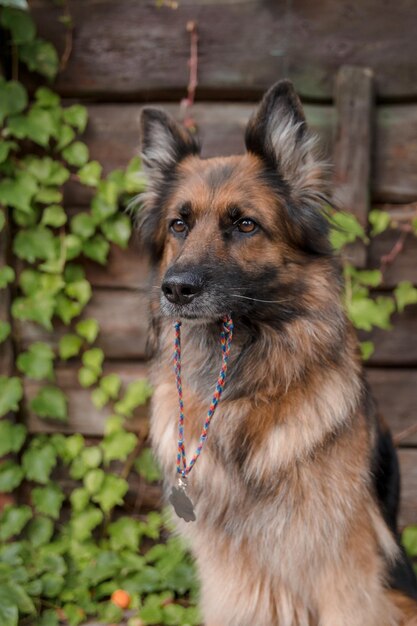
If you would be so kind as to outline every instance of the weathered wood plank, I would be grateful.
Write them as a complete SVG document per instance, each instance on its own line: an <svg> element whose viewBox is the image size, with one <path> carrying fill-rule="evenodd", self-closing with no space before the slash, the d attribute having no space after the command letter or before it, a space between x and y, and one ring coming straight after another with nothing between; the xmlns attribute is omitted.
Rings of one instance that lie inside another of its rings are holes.
<svg viewBox="0 0 417 626"><path fill-rule="evenodd" d="M366 334L366 338L374 342L375 346L375 351L368 362L371 365L375 364L387 366L406 366L411 367L417 365L417 305L408 305L401 314L394 314L392 318L392 329L388 331L375 328L371 333Z"/></svg>
<svg viewBox="0 0 417 626"><path fill-rule="evenodd" d="M68 408L69 418L67 423L48 420L43 420L36 416L28 405L43 384L39 382L25 379L24 384L24 406L23 410L26 425L31 433L49 433L58 432L66 434L77 432L87 436L100 437L104 432L105 420L111 413L110 409L99 409L94 406L91 400L91 389L85 389L80 386L77 376L78 368L74 365L56 369L57 378L56 382L65 392L68 398ZM129 363L117 364L107 363L104 369L104 373L117 373L121 378L123 387L133 381L147 377L147 369L144 363ZM142 437L147 431L147 419L148 407L138 407L133 416L127 423L129 430L141 432Z"/></svg>
<svg viewBox="0 0 417 626"><path fill-rule="evenodd" d="M401 474L401 481L402 485L401 494L401 503L399 521L400 528L413 524L417 524L417 449L399 449L399 455Z"/></svg>
<svg viewBox="0 0 417 626"><path fill-rule="evenodd" d="M65 70L58 78L57 87L63 95L102 98L136 98L148 99L159 95L175 97L185 93L188 76L189 37L185 27L188 20L196 20L199 33L199 93L205 96L222 94L237 97L257 96L279 78L291 77L302 95L309 98L331 99L333 77L340 66L348 63L372 68L375 74L378 94L386 99L417 96L416 12L413 0L386 1L382 10L379 0L364 0L360 2L326 0L318 3L313 0L301 0L295 3L236 0L232 2L194 0L181 2L178 9L158 8L153 0L120 0L116 4L111 0L70 0L69 9L75 25L73 50ZM38 0L31 5L41 34L55 43L61 51L64 46L64 28L56 21L61 9L52 7L48 0Z"/></svg>
<svg viewBox="0 0 417 626"><path fill-rule="evenodd" d="M372 136L373 90L373 75L371 69L348 66L342 66L336 76L335 91L336 124L333 159L333 200L337 208L350 212L355 215L361 225L366 229L368 223L371 149ZM348 253L356 267L365 267L367 259L367 249L363 242L352 243Z"/></svg>
<svg viewBox="0 0 417 626"><path fill-rule="evenodd" d="M0 344L0 375L9 376L12 374L14 366L13 355L13 349L11 337L9 336L5 341ZM8 221L0 232L0 268L1 268L8 264L10 241L10 230ZM0 322L10 323L10 315L11 291L9 287L1 289L0 298Z"/></svg>
<svg viewBox="0 0 417 626"><path fill-rule="evenodd" d="M373 199L382 202L411 202L417 199L417 104L381 106L376 108L375 133L372 161L372 181L371 190ZM125 166L129 159L138 154L139 138L139 117L141 106L130 104L88 105L90 120L84 137L90 149L91 158L99 160L103 165L106 173L115 168ZM244 148L243 140L244 128L256 104L202 103L194 106L193 114L198 126L203 148L202 153L204 157L241 153ZM305 109L308 122L313 131L318 135L323 153L328 160L332 161L332 140L335 124L335 108L327 105L306 105ZM86 188L71 182L66 187L65 197L67 205L83 205L89 202L92 193ZM158 105L178 117L179 105Z"/></svg>

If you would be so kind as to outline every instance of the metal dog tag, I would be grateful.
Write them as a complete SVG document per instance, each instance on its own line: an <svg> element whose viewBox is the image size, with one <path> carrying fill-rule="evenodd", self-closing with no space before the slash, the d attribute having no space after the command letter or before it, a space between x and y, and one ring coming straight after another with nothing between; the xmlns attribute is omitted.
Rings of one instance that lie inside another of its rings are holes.
<svg viewBox="0 0 417 626"><path fill-rule="evenodd" d="M193 503L186 492L187 486L187 481L185 477L182 476L177 479L177 485L173 487L169 499L170 502L174 508L176 514L187 522L194 521L196 520Z"/></svg>

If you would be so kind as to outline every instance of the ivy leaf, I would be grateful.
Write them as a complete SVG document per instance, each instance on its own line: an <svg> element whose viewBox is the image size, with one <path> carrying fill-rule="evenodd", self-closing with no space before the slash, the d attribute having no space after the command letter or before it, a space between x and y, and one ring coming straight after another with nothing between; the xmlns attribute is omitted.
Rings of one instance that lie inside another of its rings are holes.
<svg viewBox="0 0 417 626"><path fill-rule="evenodd" d="M44 210L42 215L41 222L44 226L51 226L55 228L58 228L64 225L67 221L67 217L65 212L62 206L58 205L51 205Z"/></svg>
<svg viewBox="0 0 417 626"><path fill-rule="evenodd" d="M102 223L100 227L102 231L108 240L118 245L124 249L127 247L132 231L132 226L129 217L125 215L118 215Z"/></svg>
<svg viewBox="0 0 417 626"><path fill-rule="evenodd" d="M97 194L93 199L91 205L91 212L94 219L97 224L101 223L116 213L118 209L118 196L119 190L117 184L113 181L109 180L105 180L99 182Z"/></svg>
<svg viewBox="0 0 417 626"><path fill-rule="evenodd" d="M89 343L93 343L96 339L98 335L99 329L99 325L96 319L90 318L79 321L76 325L76 332Z"/></svg>
<svg viewBox="0 0 417 626"><path fill-rule="evenodd" d="M17 361L17 366L19 370L30 378L37 380L41 380L46 378L50 380L54 380L53 361L55 356L53 351L49 345L43 342L36 342L31 344L27 352L19 354Z"/></svg>
<svg viewBox="0 0 417 626"><path fill-rule="evenodd" d="M9 336L11 332L11 326L9 322L5 322L0 320L0 344L4 342Z"/></svg>
<svg viewBox="0 0 417 626"><path fill-rule="evenodd" d="M32 212L31 201L38 189L37 183L35 179L30 173L23 171L17 173L15 179L5 178L0 181L0 203L14 208L29 214Z"/></svg>
<svg viewBox="0 0 417 626"><path fill-rule="evenodd" d="M417 303L417 288L414 287L410 281L401 281L394 290L394 294L396 299L398 311L401 312L404 310L405 306Z"/></svg>
<svg viewBox="0 0 417 626"><path fill-rule="evenodd" d="M109 512L117 505L123 505L123 499L128 490L128 484L126 480L112 474L106 474L101 488L99 492L92 497L93 501L97 503L105 513Z"/></svg>
<svg viewBox="0 0 417 626"><path fill-rule="evenodd" d="M390 322L390 318L395 309L394 299L382 296L374 300L359 293L360 294L354 294L350 302L348 302L348 314L355 327L362 330L369 331L375 326L387 330L391 327Z"/></svg>
<svg viewBox="0 0 417 626"><path fill-rule="evenodd" d="M104 407L108 401L108 396L102 389L98 388L97 388L93 390L91 394L91 398L92 402L95 407L100 409Z"/></svg>
<svg viewBox="0 0 417 626"><path fill-rule="evenodd" d="M0 457L10 453L18 453L25 441L27 433L26 427L22 424L14 424L8 420L0 420Z"/></svg>
<svg viewBox="0 0 417 626"><path fill-rule="evenodd" d="M47 484L51 473L57 462L57 455L53 446L48 443L40 447L35 439L35 446L33 440L31 446L25 452L22 457L22 467L27 479L33 481L43 484Z"/></svg>
<svg viewBox="0 0 417 626"><path fill-rule="evenodd" d="M62 421L67 421L68 417L67 408L67 399L62 390L57 387L51 385L47 385L41 389L33 400L31 401L30 406L33 411L42 418L47 418Z"/></svg>
<svg viewBox="0 0 417 626"><path fill-rule="evenodd" d="M31 496L33 504L38 513L46 515L56 520L59 520L60 511L65 497L61 489L57 486L53 484L49 484L44 487L36 487L32 489Z"/></svg>
<svg viewBox="0 0 417 626"><path fill-rule="evenodd" d="M59 106L60 102L60 98L58 94L46 87L39 87L35 93L35 98L38 105L46 108Z"/></svg>
<svg viewBox="0 0 417 626"><path fill-rule="evenodd" d="M77 141L62 149L62 154L66 161L71 165L79 167L83 166L88 160L89 156L89 152L87 146L83 142Z"/></svg>
<svg viewBox="0 0 417 626"><path fill-rule="evenodd" d="M6 596L7 597L1 597L0 602L0 626L18 626L18 607L10 598Z"/></svg>
<svg viewBox="0 0 417 626"><path fill-rule="evenodd" d="M101 374L102 368L102 364L104 359L104 355L103 351L99 348L92 348L86 351L85 351L82 357L82 362L85 367L87 367L97 374Z"/></svg>
<svg viewBox="0 0 417 626"><path fill-rule="evenodd" d="M11 460L7 460L0 464L0 493L10 493L20 485L24 477L24 472L20 465L18 465Z"/></svg>
<svg viewBox="0 0 417 626"><path fill-rule="evenodd" d="M79 354L82 344L82 339L76 335L72 334L67 334L60 339L59 344L59 355L61 359L66 360Z"/></svg>
<svg viewBox="0 0 417 626"><path fill-rule="evenodd" d="M81 253L82 247L82 242L80 238L72 234L68 234L65 238L66 260L70 260L76 257Z"/></svg>
<svg viewBox="0 0 417 626"><path fill-rule="evenodd" d="M63 185L68 179L71 173L62 164L49 157L38 158L32 155L25 158L23 162L25 164L27 171L31 173L37 181L45 185Z"/></svg>
<svg viewBox="0 0 417 626"><path fill-rule="evenodd" d="M83 166L77 173L81 183L88 186L96 187L100 181L102 170L101 164L97 161L91 161Z"/></svg>
<svg viewBox="0 0 417 626"><path fill-rule="evenodd" d="M90 500L90 496L85 488L77 488L73 490L70 496L70 500L72 508L74 512L78 513L85 510Z"/></svg>
<svg viewBox="0 0 417 626"><path fill-rule="evenodd" d="M4 211L0 209L0 232L2 231L6 223L6 220Z"/></svg>
<svg viewBox="0 0 417 626"><path fill-rule="evenodd" d="M75 137L75 133L73 129L69 125L63 124L59 129L57 137L58 141L56 146L58 150L61 150L71 143Z"/></svg>
<svg viewBox="0 0 417 626"><path fill-rule="evenodd" d="M25 115L18 115L14 116L8 120L7 127L10 133L19 139L29 139L43 147L47 146L51 137L55 136L57 131L55 122L53 116L49 110L34 107Z"/></svg>
<svg viewBox="0 0 417 626"><path fill-rule="evenodd" d="M22 506L6 505L3 510L0 517L0 539L3 541L10 539L12 536L20 534L27 523L32 517L32 512L29 506L24 505Z"/></svg>
<svg viewBox="0 0 417 626"><path fill-rule="evenodd" d="M352 243L358 238L366 242L366 236L363 228L360 224L355 216L350 213L340 211L333 214L330 221L332 228L330 234L330 241L334 249L338 250L348 243Z"/></svg>
<svg viewBox="0 0 417 626"><path fill-rule="evenodd" d="M110 247L110 245L102 235L96 235L93 237L83 242L82 246L82 250L85 256L103 265L107 264L106 263Z"/></svg>
<svg viewBox="0 0 417 626"><path fill-rule="evenodd" d="M87 213L83 212L76 215L72 218L71 223L71 231L82 239L87 239L91 237L95 232L96 228L94 221L91 215Z"/></svg>
<svg viewBox="0 0 417 626"><path fill-rule="evenodd" d="M3 9L0 15L0 21L2 25L10 31L13 43L17 44L21 44L32 41L35 37L36 33L36 28L33 20L29 13L11 7L9 8L3 8Z"/></svg>
<svg viewBox="0 0 417 626"><path fill-rule="evenodd" d="M139 545L139 540L141 533L141 528L137 521L128 517L121 517L116 521L109 525L108 530L111 549L118 552L124 548L137 552Z"/></svg>
<svg viewBox="0 0 417 626"><path fill-rule="evenodd" d="M27 0L1 0L2 7L3 6L12 7L17 9L28 10L28 5Z"/></svg>
<svg viewBox="0 0 417 626"><path fill-rule="evenodd" d="M65 289L66 294L71 297L75 299L79 302L82 307L84 307L90 299L92 294L91 284L85 279L81 280L72 282L68 284Z"/></svg>
<svg viewBox="0 0 417 626"><path fill-rule="evenodd" d="M162 474L160 469L157 464L151 449L149 448L144 448L134 464L135 468L141 477L142 476L149 483L160 481L162 478Z"/></svg>
<svg viewBox="0 0 417 626"><path fill-rule="evenodd" d="M35 71L49 79L55 78L59 68L59 59L55 48L51 43L40 38L24 44L19 48L19 56L22 62L24 62L31 71Z"/></svg>
<svg viewBox="0 0 417 626"><path fill-rule="evenodd" d="M83 541L89 538L91 533L103 520L103 513L97 507L88 507L87 509L73 516L70 523L71 533L74 538L79 541Z"/></svg>
<svg viewBox="0 0 417 626"><path fill-rule="evenodd" d="M2 267L0 267L0 289L5 287L10 283L14 281L15 277L15 273L12 267L6 265Z"/></svg>
<svg viewBox="0 0 417 626"><path fill-rule="evenodd" d="M94 384L97 381L99 374L87 367L81 367L78 372L78 380L80 384L83 388L87 388Z"/></svg>
<svg viewBox="0 0 417 626"><path fill-rule="evenodd" d="M369 359L371 357L375 350L374 343L370 341L364 341L359 343L360 347L362 359L365 361Z"/></svg>
<svg viewBox="0 0 417 626"><path fill-rule="evenodd" d="M86 107L78 104L75 104L63 110L63 118L67 123L76 128L79 133L83 133L86 127L88 116Z"/></svg>
<svg viewBox="0 0 417 626"><path fill-rule="evenodd" d="M90 495L96 494L101 488L103 484L105 477L105 473L102 469L96 468L88 471L84 477L83 483L85 488Z"/></svg>
<svg viewBox="0 0 417 626"><path fill-rule="evenodd" d="M33 264L38 259L45 260L53 258L56 252L55 239L51 230L43 226L37 226L30 229L20 230L14 239L13 246L14 253L21 259Z"/></svg>
<svg viewBox="0 0 417 626"><path fill-rule="evenodd" d="M7 116L19 113L25 109L28 103L27 92L21 83L16 81L11 81L7 82L0 78L0 124L3 124L4 120Z"/></svg>
<svg viewBox="0 0 417 626"><path fill-rule="evenodd" d="M23 395L23 390L21 380L16 377L12 377L0 376L0 417L5 415L10 411L17 411L19 407L19 403Z"/></svg>
<svg viewBox="0 0 417 626"><path fill-rule="evenodd" d="M12 141L3 140L0 144L0 164L5 162L6 161L8 157L10 152L18 147L18 145L16 142Z"/></svg>
<svg viewBox="0 0 417 626"><path fill-rule="evenodd" d="M85 443L84 437L79 433L74 433L76 434L66 437L65 456L62 458L67 462L72 461L78 457L82 451L84 447Z"/></svg>
<svg viewBox="0 0 417 626"><path fill-rule="evenodd" d="M120 401L116 403L114 408L116 412L128 417L131 417L135 408L146 403L152 394L152 389L147 380L145 379L140 379L140 380L132 382L127 387L125 395Z"/></svg>
<svg viewBox="0 0 417 626"><path fill-rule="evenodd" d="M402 534L402 543L407 553L411 557L417 556L417 525L413 525L405 528Z"/></svg>
<svg viewBox="0 0 417 626"><path fill-rule="evenodd" d="M105 462L108 463L115 460L125 461L129 455L135 448L138 442L137 437L132 433L122 430L105 436L105 437L101 443L101 447L103 451L103 457Z"/></svg>
<svg viewBox="0 0 417 626"><path fill-rule="evenodd" d="M56 303L54 296L43 292L39 292L27 297L16 298L13 302L11 311L14 318L24 321L31 320L43 326L48 330L52 330L51 320L53 315Z"/></svg>
<svg viewBox="0 0 417 626"><path fill-rule="evenodd" d="M70 323L72 319L80 314L82 308L79 302L76 302L66 297L64 294L61 293L57 295L56 301L55 312L66 325Z"/></svg>
<svg viewBox="0 0 417 626"><path fill-rule="evenodd" d="M121 377L117 374L113 373L103 377L100 381L100 389L109 397L113 400L117 398L121 387Z"/></svg>
<svg viewBox="0 0 417 626"><path fill-rule="evenodd" d="M36 548L49 543L51 539L54 532L54 525L53 521L45 517L37 516L29 523L26 532L28 538L30 543Z"/></svg>
<svg viewBox="0 0 417 626"><path fill-rule="evenodd" d="M381 283L383 278L382 274L380 270L355 270L354 276L358 281L361 284L366 286L375 287L379 286Z"/></svg>
<svg viewBox="0 0 417 626"><path fill-rule="evenodd" d="M58 203L62 202L63 195L61 191L56 188L52 187L41 187L38 191L35 196L35 201L42 204L47 204Z"/></svg>

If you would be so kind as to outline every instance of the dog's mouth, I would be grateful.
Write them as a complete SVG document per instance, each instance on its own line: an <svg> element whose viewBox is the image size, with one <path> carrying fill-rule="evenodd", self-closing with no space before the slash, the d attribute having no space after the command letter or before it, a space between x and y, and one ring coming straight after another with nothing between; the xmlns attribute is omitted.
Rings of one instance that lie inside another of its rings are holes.
<svg viewBox="0 0 417 626"><path fill-rule="evenodd" d="M191 299L187 302L171 302L163 292L160 299L160 307L161 313L164 317L168 317L174 319L185 319L192 322L199 323L209 323L223 319L225 315L230 315L230 308L223 303L219 303L217 299L203 294Z"/></svg>

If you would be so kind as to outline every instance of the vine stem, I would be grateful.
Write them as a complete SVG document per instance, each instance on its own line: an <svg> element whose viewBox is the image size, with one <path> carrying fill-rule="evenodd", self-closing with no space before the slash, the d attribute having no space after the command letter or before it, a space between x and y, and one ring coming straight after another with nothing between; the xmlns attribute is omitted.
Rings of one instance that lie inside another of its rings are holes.
<svg viewBox="0 0 417 626"><path fill-rule="evenodd" d="M390 252L382 256L381 259L380 270L383 275L387 268L387 267L392 264L402 251L403 251L405 242L408 234L412 231L411 226L405 225L401 227L401 233L399 237L390 251Z"/></svg>
<svg viewBox="0 0 417 626"><path fill-rule="evenodd" d="M18 53L18 49L17 45L13 43L11 48L12 52L12 78L14 81L18 81L19 77L19 64Z"/></svg>
<svg viewBox="0 0 417 626"><path fill-rule="evenodd" d="M190 36L190 56L188 61L189 73L189 79L187 89L187 97L182 100L180 104L183 120L183 125L187 128L191 130L195 129L196 125L195 121L192 116L191 110L195 100L196 89L198 84L198 37L197 22L192 20L187 22L186 29Z"/></svg>
<svg viewBox="0 0 417 626"><path fill-rule="evenodd" d="M417 423L413 424L402 431L401 431L393 437L394 442L395 446L399 446L402 442L410 436L416 433L417 433Z"/></svg>
<svg viewBox="0 0 417 626"><path fill-rule="evenodd" d="M66 31L65 36L65 45L63 53L60 60L60 71L65 70L72 52L73 44L73 35L74 27L70 11L69 12L68 0L64 0L64 10L63 17L65 20Z"/></svg>

